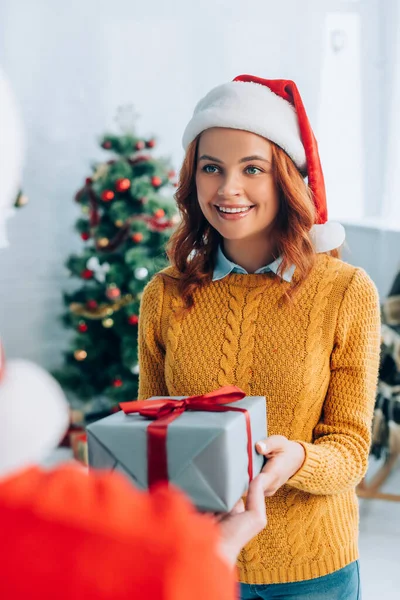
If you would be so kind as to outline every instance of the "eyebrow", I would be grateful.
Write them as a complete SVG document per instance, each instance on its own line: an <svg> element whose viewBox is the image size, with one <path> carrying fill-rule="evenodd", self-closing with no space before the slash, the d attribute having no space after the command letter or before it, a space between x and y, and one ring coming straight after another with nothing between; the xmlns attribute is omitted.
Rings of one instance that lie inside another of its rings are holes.
<svg viewBox="0 0 400 600"><path fill-rule="evenodd" d="M269 163L271 162L259 155L251 155L253 156L244 157L238 161L241 163L248 162L253 160L257 160ZM218 163L223 164L223 161L215 157L213 157L209 155L203 155L199 158L199 162L201 160L209 160Z"/></svg>

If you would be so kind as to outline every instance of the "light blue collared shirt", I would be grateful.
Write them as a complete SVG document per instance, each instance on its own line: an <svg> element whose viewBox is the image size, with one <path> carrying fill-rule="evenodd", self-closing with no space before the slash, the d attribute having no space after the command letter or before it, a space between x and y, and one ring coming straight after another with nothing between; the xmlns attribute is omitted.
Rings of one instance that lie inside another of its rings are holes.
<svg viewBox="0 0 400 600"><path fill-rule="evenodd" d="M219 246L217 255L216 264L213 274L213 281L217 281L222 279L231 273L249 274L243 267L242 267L230 261L224 254L220 246ZM255 271L255 274L262 274L272 272L278 275L278 269L282 262L282 258L278 257L275 261ZM285 281L291 283L295 269L295 265L292 265L287 268L281 277Z"/></svg>

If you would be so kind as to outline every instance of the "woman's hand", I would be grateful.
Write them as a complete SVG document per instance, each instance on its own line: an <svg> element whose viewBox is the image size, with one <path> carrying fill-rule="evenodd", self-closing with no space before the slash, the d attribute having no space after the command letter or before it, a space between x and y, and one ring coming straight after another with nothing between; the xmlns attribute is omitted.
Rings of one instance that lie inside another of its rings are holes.
<svg viewBox="0 0 400 600"><path fill-rule="evenodd" d="M220 545L219 550L225 560L233 567L236 563L237 557L242 548L261 531L265 528L267 522L265 501L261 475L258 475L250 484L246 500L246 507L241 499L230 513L219 515L216 517L219 522L220 530Z"/></svg>
<svg viewBox="0 0 400 600"><path fill-rule="evenodd" d="M267 458L267 462L260 474L265 496L273 496L279 488L285 484L303 465L305 458L305 451L302 445L296 442L288 440L285 436L275 435L256 443L256 450Z"/></svg>

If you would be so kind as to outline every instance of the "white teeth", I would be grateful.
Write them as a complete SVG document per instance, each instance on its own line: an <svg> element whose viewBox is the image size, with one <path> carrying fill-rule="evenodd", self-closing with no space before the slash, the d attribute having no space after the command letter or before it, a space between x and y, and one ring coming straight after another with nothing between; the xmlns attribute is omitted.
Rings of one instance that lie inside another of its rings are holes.
<svg viewBox="0 0 400 600"><path fill-rule="evenodd" d="M218 210L225 213L236 213L247 212L249 211L251 207L249 206L250 207L231 208L217 206Z"/></svg>

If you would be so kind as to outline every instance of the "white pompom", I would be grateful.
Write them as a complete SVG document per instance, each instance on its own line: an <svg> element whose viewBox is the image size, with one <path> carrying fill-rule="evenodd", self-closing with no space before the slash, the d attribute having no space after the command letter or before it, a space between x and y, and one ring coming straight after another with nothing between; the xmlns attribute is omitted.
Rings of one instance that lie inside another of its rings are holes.
<svg viewBox="0 0 400 600"><path fill-rule="evenodd" d="M61 387L49 373L40 367L28 361L21 359L6 361L4 376L0 384L0 477L17 470L33 464L37 464L45 458L58 444L68 427L69 421L69 414L68 405Z"/></svg>
<svg viewBox="0 0 400 600"><path fill-rule="evenodd" d="M345 240L345 229L339 222L329 221L324 224L317 224L312 227L310 231L311 238L316 252L319 253L327 252L333 250L342 246Z"/></svg>

